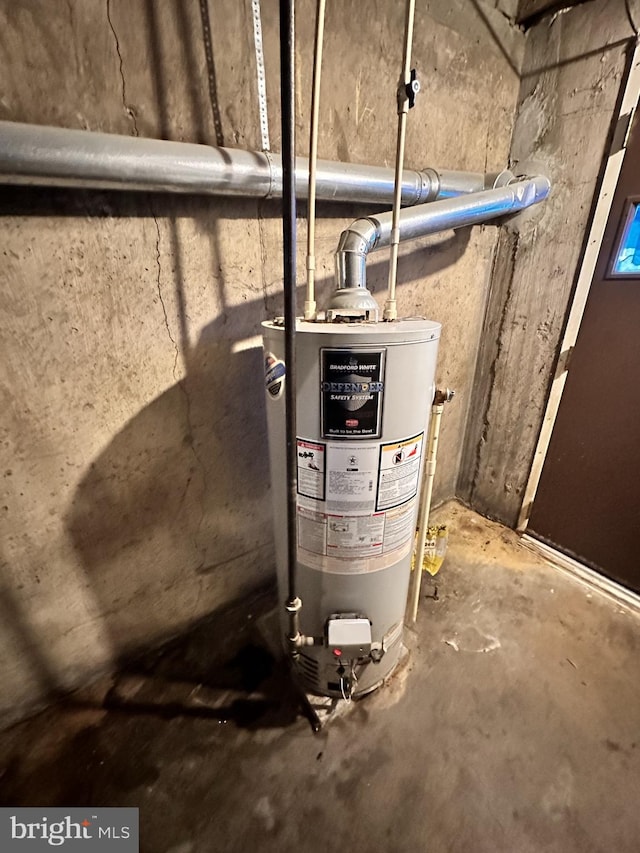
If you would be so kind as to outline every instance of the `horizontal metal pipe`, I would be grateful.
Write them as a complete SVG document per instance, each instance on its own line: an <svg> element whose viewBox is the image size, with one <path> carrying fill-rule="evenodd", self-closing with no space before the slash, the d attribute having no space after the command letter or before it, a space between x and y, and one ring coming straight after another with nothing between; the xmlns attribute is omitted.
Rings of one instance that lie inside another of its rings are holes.
<svg viewBox="0 0 640 853"><path fill-rule="evenodd" d="M494 176L486 176L480 173L462 172L456 172L448 170L443 170L438 173L444 189L439 194L438 198L450 198L469 193L482 191L491 187Z"/></svg>
<svg viewBox="0 0 640 853"><path fill-rule="evenodd" d="M447 230L475 224L518 212L545 199L551 190L551 183L544 175L515 181L505 186L408 208L402 211L399 218L400 240L405 241ZM366 288L366 259L369 253L389 245L391 237L392 214L389 212L356 220L341 236L336 254L337 289Z"/></svg>
<svg viewBox="0 0 640 853"><path fill-rule="evenodd" d="M274 198L282 196L282 165L280 155L195 144L0 121L0 183L9 184L91 188ZM393 202L394 171L388 168L319 160L317 170L317 198L337 201L375 203ZM472 173L442 172L427 168L423 170L403 170L402 205L411 205L471 192L485 185L485 175ZM296 158L296 195L303 199L308 193L308 163L306 158Z"/></svg>
<svg viewBox="0 0 640 853"><path fill-rule="evenodd" d="M550 180L542 175L513 182L505 187L501 187L441 201L428 207L420 206L402 212L400 224L401 240L408 240L449 229L486 221L501 216L521 211L547 198L551 188ZM379 223L379 239L375 248L381 248L389 244L391 233L391 213L383 213L374 217Z"/></svg>

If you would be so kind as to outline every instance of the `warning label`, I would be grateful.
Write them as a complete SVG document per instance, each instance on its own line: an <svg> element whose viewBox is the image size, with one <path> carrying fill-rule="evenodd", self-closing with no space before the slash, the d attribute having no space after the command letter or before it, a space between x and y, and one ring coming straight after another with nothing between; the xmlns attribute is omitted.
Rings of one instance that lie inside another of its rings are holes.
<svg viewBox="0 0 640 853"><path fill-rule="evenodd" d="M376 571L392 565L411 550L415 522L416 498L423 447L423 433L394 443L378 444L331 442L325 443L302 438L297 439L298 510L297 523L299 559L307 565L322 571L349 574Z"/></svg>
<svg viewBox="0 0 640 853"><path fill-rule="evenodd" d="M297 438L297 491L299 495L323 501L325 497L325 454L326 446L321 443L316 443Z"/></svg>
<svg viewBox="0 0 640 853"><path fill-rule="evenodd" d="M378 446L331 444L327 444L327 486L326 491L327 511L345 514L361 514L368 511L373 512L375 503L376 487L378 475Z"/></svg>
<svg viewBox="0 0 640 853"><path fill-rule="evenodd" d="M422 454L423 432L413 437L399 442L387 444L382 444L380 448L380 461L377 491L376 510L381 510L396 507L416 496L420 471L420 463Z"/></svg>
<svg viewBox="0 0 640 853"><path fill-rule="evenodd" d="M381 554L383 550L383 539L385 523L384 512L372 515L360 516L344 516L332 515L328 517L327 546L327 554L331 556L348 559L354 555L358 557L373 556Z"/></svg>
<svg viewBox="0 0 640 853"><path fill-rule="evenodd" d="M318 513L300 506L298 506L298 542L299 548L309 552L322 555L326 554L327 540L327 516L323 513Z"/></svg>
<svg viewBox="0 0 640 853"><path fill-rule="evenodd" d="M384 513L385 517L384 544L385 551L392 551L402 546L412 539L412 535L414 526L414 514L415 500L412 500L399 507Z"/></svg>
<svg viewBox="0 0 640 853"><path fill-rule="evenodd" d="M299 558L308 565L324 571L352 574L378 570L391 565L410 551L415 520L415 500L412 500L390 511L364 515L343 515L318 512L306 506L298 505L298 547L303 552Z"/></svg>

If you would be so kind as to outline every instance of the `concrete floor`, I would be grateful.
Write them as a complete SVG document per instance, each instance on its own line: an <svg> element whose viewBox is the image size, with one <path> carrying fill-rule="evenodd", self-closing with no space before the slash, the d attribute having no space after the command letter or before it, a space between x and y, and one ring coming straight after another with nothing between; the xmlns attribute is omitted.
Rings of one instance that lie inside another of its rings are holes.
<svg viewBox="0 0 640 853"><path fill-rule="evenodd" d="M244 607L218 616L161 650L139 660L115 679L94 685L65 703L0 735L0 803L8 805L139 805L142 853L207 853L211 851L409 851L536 852L638 851L640 835L640 617L548 565L520 545L515 534L453 503L437 511L450 526L450 549L437 581L438 599L424 597L416 633L408 632L409 661L384 688L347 708L314 736L263 636L274 593L259 595Z"/></svg>

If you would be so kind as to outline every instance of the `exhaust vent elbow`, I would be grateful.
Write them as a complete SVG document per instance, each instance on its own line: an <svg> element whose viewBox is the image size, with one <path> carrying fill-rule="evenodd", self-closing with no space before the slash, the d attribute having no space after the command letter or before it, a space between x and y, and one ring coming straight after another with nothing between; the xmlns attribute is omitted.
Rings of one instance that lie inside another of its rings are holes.
<svg viewBox="0 0 640 853"><path fill-rule="evenodd" d="M355 221L341 234L335 256L336 270L336 289L328 305L326 315L328 321L348 321L367 320L378 321L379 308L366 286L366 262L368 254L376 247L380 237L380 225L375 218L362 218Z"/></svg>
<svg viewBox="0 0 640 853"><path fill-rule="evenodd" d="M338 289L366 288L366 257L377 245L380 235L380 229L378 221L372 217L358 219L353 223L341 234L335 256L336 264L336 285Z"/></svg>

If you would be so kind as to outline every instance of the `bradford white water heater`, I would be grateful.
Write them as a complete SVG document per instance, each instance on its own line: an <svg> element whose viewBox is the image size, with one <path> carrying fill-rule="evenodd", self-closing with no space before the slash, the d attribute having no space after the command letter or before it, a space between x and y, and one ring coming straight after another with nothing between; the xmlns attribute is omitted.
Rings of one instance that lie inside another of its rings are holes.
<svg viewBox="0 0 640 853"><path fill-rule="evenodd" d="M301 600L300 631L309 641L295 658L296 673L308 691L345 698L372 690L392 671L400 655L428 417L433 399L440 324L420 318L388 323L326 323L298 321L296 332L297 386L297 594ZM284 597L287 573L286 475L285 468L285 397L284 328L276 321L263 323L267 409L279 589ZM283 638L287 630L286 614L282 615Z"/></svg>

